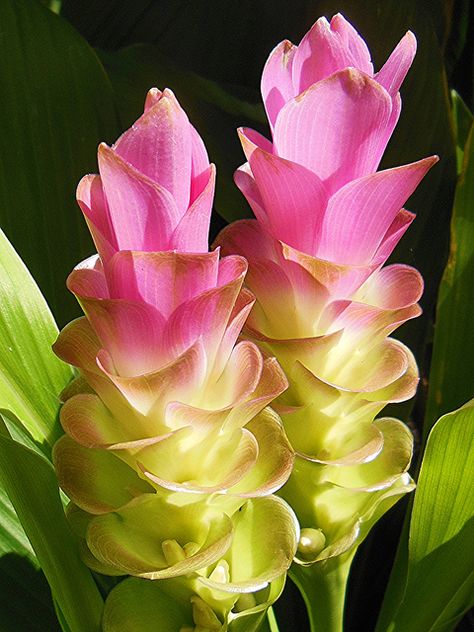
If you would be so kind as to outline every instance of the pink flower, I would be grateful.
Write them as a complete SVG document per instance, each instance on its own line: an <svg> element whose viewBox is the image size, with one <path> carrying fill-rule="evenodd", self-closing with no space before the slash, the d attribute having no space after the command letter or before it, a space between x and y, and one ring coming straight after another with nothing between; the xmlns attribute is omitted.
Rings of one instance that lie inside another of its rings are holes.
<svg viewBox="0 0 474 632"><path fill-rule="evenodd" d="M181 577L191 594L209 593L217 576L223 576L219 588L229 592L229 612L243 590L257 590L285 574L296 549L298 526L287 504L272 495L290 476L294 456L277 415L265 407L288 386L285 376L274 358L263 356L254 342L237 340L255 298L242 286L248 263L236 254L220 259L218 251L208 252L208 231L214 188L214 165L210 165L202 142L171 92L152 90L148 95L143 116L111 147L99 146L99 175L86 176L78 186L78 198L99 253L78 265L68 278L68 288L76 295L86 315L65 326L55 345L56 354L79 369L79 377L66 391L60 419L66 434L54 445L54 460L59 481L73 503L69 510L73 522L79 515L86 562L96 571L157 579ZM270 546L263 562L261 540L244 543L258 550L259 562L241 573L232 562L231 548L240 546L239 531L262 532L256 520L274 525L277 533L261 534L261 539L280 542L278 557Z"/></svg>
<svg viewBox="0 0 474 632"><path fill-rule="evenodd" d="M246 283L257 300L245 325L246 336L279 361L289 381L289 388L271 404L280 414L297 458L291 476L279 493L291 504L304 530L297 558L304 565L338 556L358 545L376 519L413 486L408 473L413 446L410 430L396 419L374 419L389 402L400 402L414 396L418 381L417 363L409 349L389 335L404 322L419 315L423 280L417 270L405 265L382 266L413 219L402 206L437 158L433 157L390 170L376 171L400 113L401 102L398 90L412 62L416 48L415 36L407 32L380 71L374 74L366 43L340 14L330 21L320 18L297 47L285 40L272 51L262 75L262 92L272 133L272 142L250 129L239 130L247 162L235 173L235 179L258 219L238 221L223 230L216 241L224 254L242 254L250 263Z"/></svg>
<svg viewBox="0 0 474 632"><path fill-rule="evenodd" d="M272 143L253 130L241 129L239 133L248 162L236 172L235 181L246 197L262 227L274 237L303 252L325 260L352 265L383 264L415 216L401 207L438 157L432 157L404 166L377 172L378 165L399 117L401 106L399 88L410 67L416 51L416 40L410 31L404 36L380 71L375 74L366 44L350 24L338 13L329 24L325 18L320 18L297 47L286 40L278 45L271 54L263 71L261 88L273 137Z"/></svg>
<svg viewBox="0 0 474 632"><path fill-rule="evenodd" d="M107 262L114 252L122 250L163 251L176 249L182 252L208 252L208 232L214 192L215 166L210 164L202 141L171 91L167 89L162 93L154 87L147 95L144 113L129 130L124 133L112 147L101 143L98 154L100 175L87 175L80 181L77 193L78 202L85 216L102 261Z"/></svg>

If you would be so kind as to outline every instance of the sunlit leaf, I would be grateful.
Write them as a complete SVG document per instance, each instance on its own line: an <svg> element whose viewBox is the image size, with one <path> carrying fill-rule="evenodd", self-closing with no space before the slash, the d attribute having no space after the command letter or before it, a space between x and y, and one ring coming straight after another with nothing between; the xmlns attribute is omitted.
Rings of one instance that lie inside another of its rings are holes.
<svg viewBox="0 0 474 632"><path fill-rule="evenodd" d="M0 230L0 300L2 307L0 314L0 408L12 411L16 417L22 420L27 430L36 441L52 444L59 433L57 417L59 406L59 393L72 377L72 370L57 358L50 349L57 336L57 327L46 303L30 274L2 232Z"/></svg>
<svg viewBox="0 0 474 632"><path fill-rule="evenodd" d="M409 537L408 568L403 598L391 623L387 619L378 629L390 632L447 632L453 629L464 613L474 605L474 552L472 545L474 538L474 505L472 493L472 478L468 475L474 471L474 400L461 408L442 417L433 428L428 441L421 469L412 512Z"/></svg>
<svg viewBox="0 0 474 632"><path fill-rule="evenodd" d="M52 594L68 625L75 632L94 632L99 630L103 604L102 599L89 571L80 560L78 546L66 520L60 498L55 474L51 464L42 456L11 439L4 423L0 421L0 475L5 488L51 587Z"/></svg>
<svg viewBox="0 0 474 632"><path fill-rule="evenodd" d="M54 612L49 587L40 569L35 555L4 489L0 487L0 574L2 578L2 589L0 593L0 632L9 632L16 630L31 630L31 632L42 632L46 629L51 632L55 632L59 629ZM28 610L25 609L25 603L29 604Z"/></svg>

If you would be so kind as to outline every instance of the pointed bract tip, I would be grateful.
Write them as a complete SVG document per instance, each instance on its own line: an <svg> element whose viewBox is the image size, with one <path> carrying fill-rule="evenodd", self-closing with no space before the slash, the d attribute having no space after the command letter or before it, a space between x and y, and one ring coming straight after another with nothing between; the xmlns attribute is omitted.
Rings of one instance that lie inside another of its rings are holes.
<svg viewBox="0 0 474 632"><path fill-rule="evenodd" d="M165 88L162 94L163 97L171 100L175 102L177 102L177 100L172 90L168 88Z"/></svg>
<svg viewBox="0 0 474 632"><path fill-rule="evenodd" d="M434 165L440 161L440 159L438 155L433 155L426 158L420 160L419 162L426 165L426 169L425 173L427 173Z"/></svg>
<svg viewBox="0 0 474 632"><path fill-rule="evenodd" d="M330 23L331 27L335 24L342 23L346 24L348 23L344 16L339 12L338 12L331 18Z"/></svg>
<svg viewBox="0 0 474 632"><path fill-rule="evenodd" d="M95 178L101 178L96 174L87 174L82 177L78 184L76 188L76 199L79 201L83 201L84 194L90 187L92 183Z"/></svg>
<svg viewBox="0 0 474 632"><path fill-rule="evenodd" d="M114 150L114 146L111 147L104 142L101 142L98 147L98 151L99 173L100 171L100 164L104 162L110 162L113 156L118 156Z"/></svg>
<svg viewBox="0 0 474 632"><path fill-rule="evenodd" d="M146 112L152 107L162 98L162 92L158 88L154 87L148 91L145 102L144 108L144 112Z"/></svg>
<svg viewBox="0 0 474 632"><path fill-rule="evenodd" d="M405 37L411 41L412 41L415 46L417 45L417 39L414 33L410 30L408 30L405 35Z"/></svg>
<svg viewBox="0 0 474 632"><path fill-rule="evenodd" d="M322 16L319 18L318 19L310 30L312 30L316 25L321 26L327 29L330 28L330 23L325 16Z"/></svg>

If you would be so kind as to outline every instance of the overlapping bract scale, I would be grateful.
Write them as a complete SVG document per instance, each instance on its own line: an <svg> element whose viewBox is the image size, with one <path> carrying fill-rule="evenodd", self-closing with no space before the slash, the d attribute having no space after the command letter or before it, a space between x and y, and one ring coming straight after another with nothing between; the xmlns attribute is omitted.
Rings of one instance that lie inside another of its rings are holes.
<svg viewBox="0 0 474 632"><path fill-rule="evenodd" d="M176 581L176 599L185 592L188 622L198 626L207 616L225 630L229 621L260 603L259 613L278 595L297 546L298 524L288 504L273 495L288 479L295 458L278 415L266 406L287 388L287 379L275 358L263 355L254 342L238 339L255 298L242 286L248 265L243 256L220 257L219 251L208 252L208 231L214 187L214 166L209 164L204 145L171 92L153 90L148 95L143 116L111 146L99 146L99 175L86 176L78 186L78 198L99 253L76 266L67 283L86 315L65 327L54 346L56 354L79 370L78 378L64 391L61 422L66 434L55 444L53 456L60 484L71 500L68 516L81 542L84 559L92 569L106 574L129 575L159 582ZM106 616L105 629L115 629Z"/></svg>
<svg viewBox="0 0 474 632"><path fill-rule="evenodd" d="M407 428L395 419L374 419L389 402L401 402L415 395L419 375L411 351L389 335L404 322L419 315L423 280L417 271L405 265L382 266L414 218L403 206L437 157L430 157L405 166L376 171L399 116L401 105L399 89L416 53L416 39L407 32L382 68L375 74L368 49L356 30L339 14L330 21L320 18L297 47L286 40L273 50L263 71L261 89L272 135L271 141L250 129L238 131L247 161L235 174L235 180L252 208L257 219L240 221L224 229L215 242L225 255L241 254L250 262L246 283L257 299L245 327L246 336L279 361L291 385L274 403L297 455L291 478L279 493L294 507L303 529L297 560L303 564L338 556L358 544L378 517L414 485L407 473L412 455L412 438Z"/></svg>

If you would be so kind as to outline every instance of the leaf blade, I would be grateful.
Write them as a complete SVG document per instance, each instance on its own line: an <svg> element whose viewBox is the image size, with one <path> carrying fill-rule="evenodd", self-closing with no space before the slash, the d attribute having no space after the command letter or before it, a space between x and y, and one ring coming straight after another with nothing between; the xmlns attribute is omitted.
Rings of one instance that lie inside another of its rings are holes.
<svg viewBox="0 0 474 632"><path fill-rule="evenodd" d="M410 527L407 573L403 598L392 621L378 628L390 632L415 632L420 629L429 632L450 631L474 602L474 552L471 545L474 540L474 504L472 498L472 479L464 475L474 470L474 399L463 407L440 418L433 428L428 440L415 495Z"/></svg>
<svg viewBox="0 0 474 632"><path fill-rule="evenodd" d="M77 544L66 520L60 499L55 474L51 464L37 453L11 439L5 425L1 421L0 436L0 470L2 481L51 587L52 592L72 632L99 632L103 605L103 601L89 571L80 559Z"/></svg>
<svg viewBox="0 0 474 632"><path fill-rule="evenodd" d="M59 393L72 377L72 370L53 354L51 347L57 336L57 327L46 303L30 274L2 232L0 230L0 300L3 306L0 315L0 408L11 410L17 418L22 419L27 430L36 441L52 445L59 432L57 417L59 406Z"/></svg>

